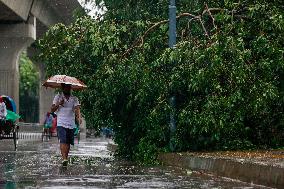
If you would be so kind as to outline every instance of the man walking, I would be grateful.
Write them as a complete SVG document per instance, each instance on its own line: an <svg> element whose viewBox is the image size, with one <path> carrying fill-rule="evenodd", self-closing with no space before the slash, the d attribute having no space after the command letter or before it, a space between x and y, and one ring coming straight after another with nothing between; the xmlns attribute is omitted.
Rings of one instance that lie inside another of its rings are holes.
<svg viewBox="0 0 284 189"><path fill-rule="evenodd" d="M68 156L70 149L70 145L74 145L74 138L75 118L81 125L82 119L81 121L80 108L80 104L77 97L71 95L71 85L62 83L64 84L61 84L62 92L61 94L57 94L54 99L53 102L51 109L51 113L57 111L57 131L60 143L60 147L61 153L63 160L62 164L63 166L67 166L68 162Z"/></svg>

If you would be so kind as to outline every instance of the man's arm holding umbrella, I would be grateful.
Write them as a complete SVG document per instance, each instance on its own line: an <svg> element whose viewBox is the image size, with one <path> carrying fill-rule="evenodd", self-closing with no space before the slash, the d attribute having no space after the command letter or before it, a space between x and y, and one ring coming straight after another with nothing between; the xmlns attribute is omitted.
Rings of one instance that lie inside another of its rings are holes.
<svg viewBox="0 0 284 189"><path fill-rule="evenodd" d="M59 97L58 99L59 96L56 96L54 100L51 108L51 112L53 112L57 111L60 106L63 106L64 102L64 99L59 100Z"/></svg>

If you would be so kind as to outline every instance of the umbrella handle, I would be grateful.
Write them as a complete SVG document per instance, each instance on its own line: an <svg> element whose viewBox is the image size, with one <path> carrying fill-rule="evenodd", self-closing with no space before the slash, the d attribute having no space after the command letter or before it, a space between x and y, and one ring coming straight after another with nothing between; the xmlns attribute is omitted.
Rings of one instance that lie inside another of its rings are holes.
<svg viewBox="0 0 284 189"><path fill-rule="evenodd" d="M58 104L60 106L64 107L65 100L63 99L65 98L61 98L61 99Z"/></svg>

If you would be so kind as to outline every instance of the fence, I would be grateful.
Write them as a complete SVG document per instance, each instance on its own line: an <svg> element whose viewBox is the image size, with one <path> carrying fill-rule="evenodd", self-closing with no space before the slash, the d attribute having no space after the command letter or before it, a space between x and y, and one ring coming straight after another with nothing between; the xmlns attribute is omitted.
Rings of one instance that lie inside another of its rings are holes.
<svg viewBox="0 0 284 189"><path fill-rule="evenodd" d="M28 140L41 139L42 135L43 126L41 124L37 123L28 123L20 122L16 124L19 126L18 139L26 139Z"/></svg>

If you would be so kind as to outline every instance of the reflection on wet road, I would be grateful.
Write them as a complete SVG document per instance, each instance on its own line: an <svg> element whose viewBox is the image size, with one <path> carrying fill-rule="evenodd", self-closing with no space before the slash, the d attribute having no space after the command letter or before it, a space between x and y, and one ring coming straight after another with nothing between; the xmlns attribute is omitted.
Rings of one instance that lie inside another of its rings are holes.
<svg viewBox="0 0 284 189"><path fill-rule="evenodd" d="M19 140L18 152L13 152L12 141L0 141L0 189L30 188L52 188L67 189L105 188L196 188L200 188L204 189L211 188L266 188L263 187L216 177L210 176L172 167L152 166L138 166L131 163L115 159L107 148L107 146L110 140L100 138L87 140L75 145L71 150L71 156L69 164L67 168L62 168L59 149L59 145L55 138L48 142L30 141Z"/></svg>

